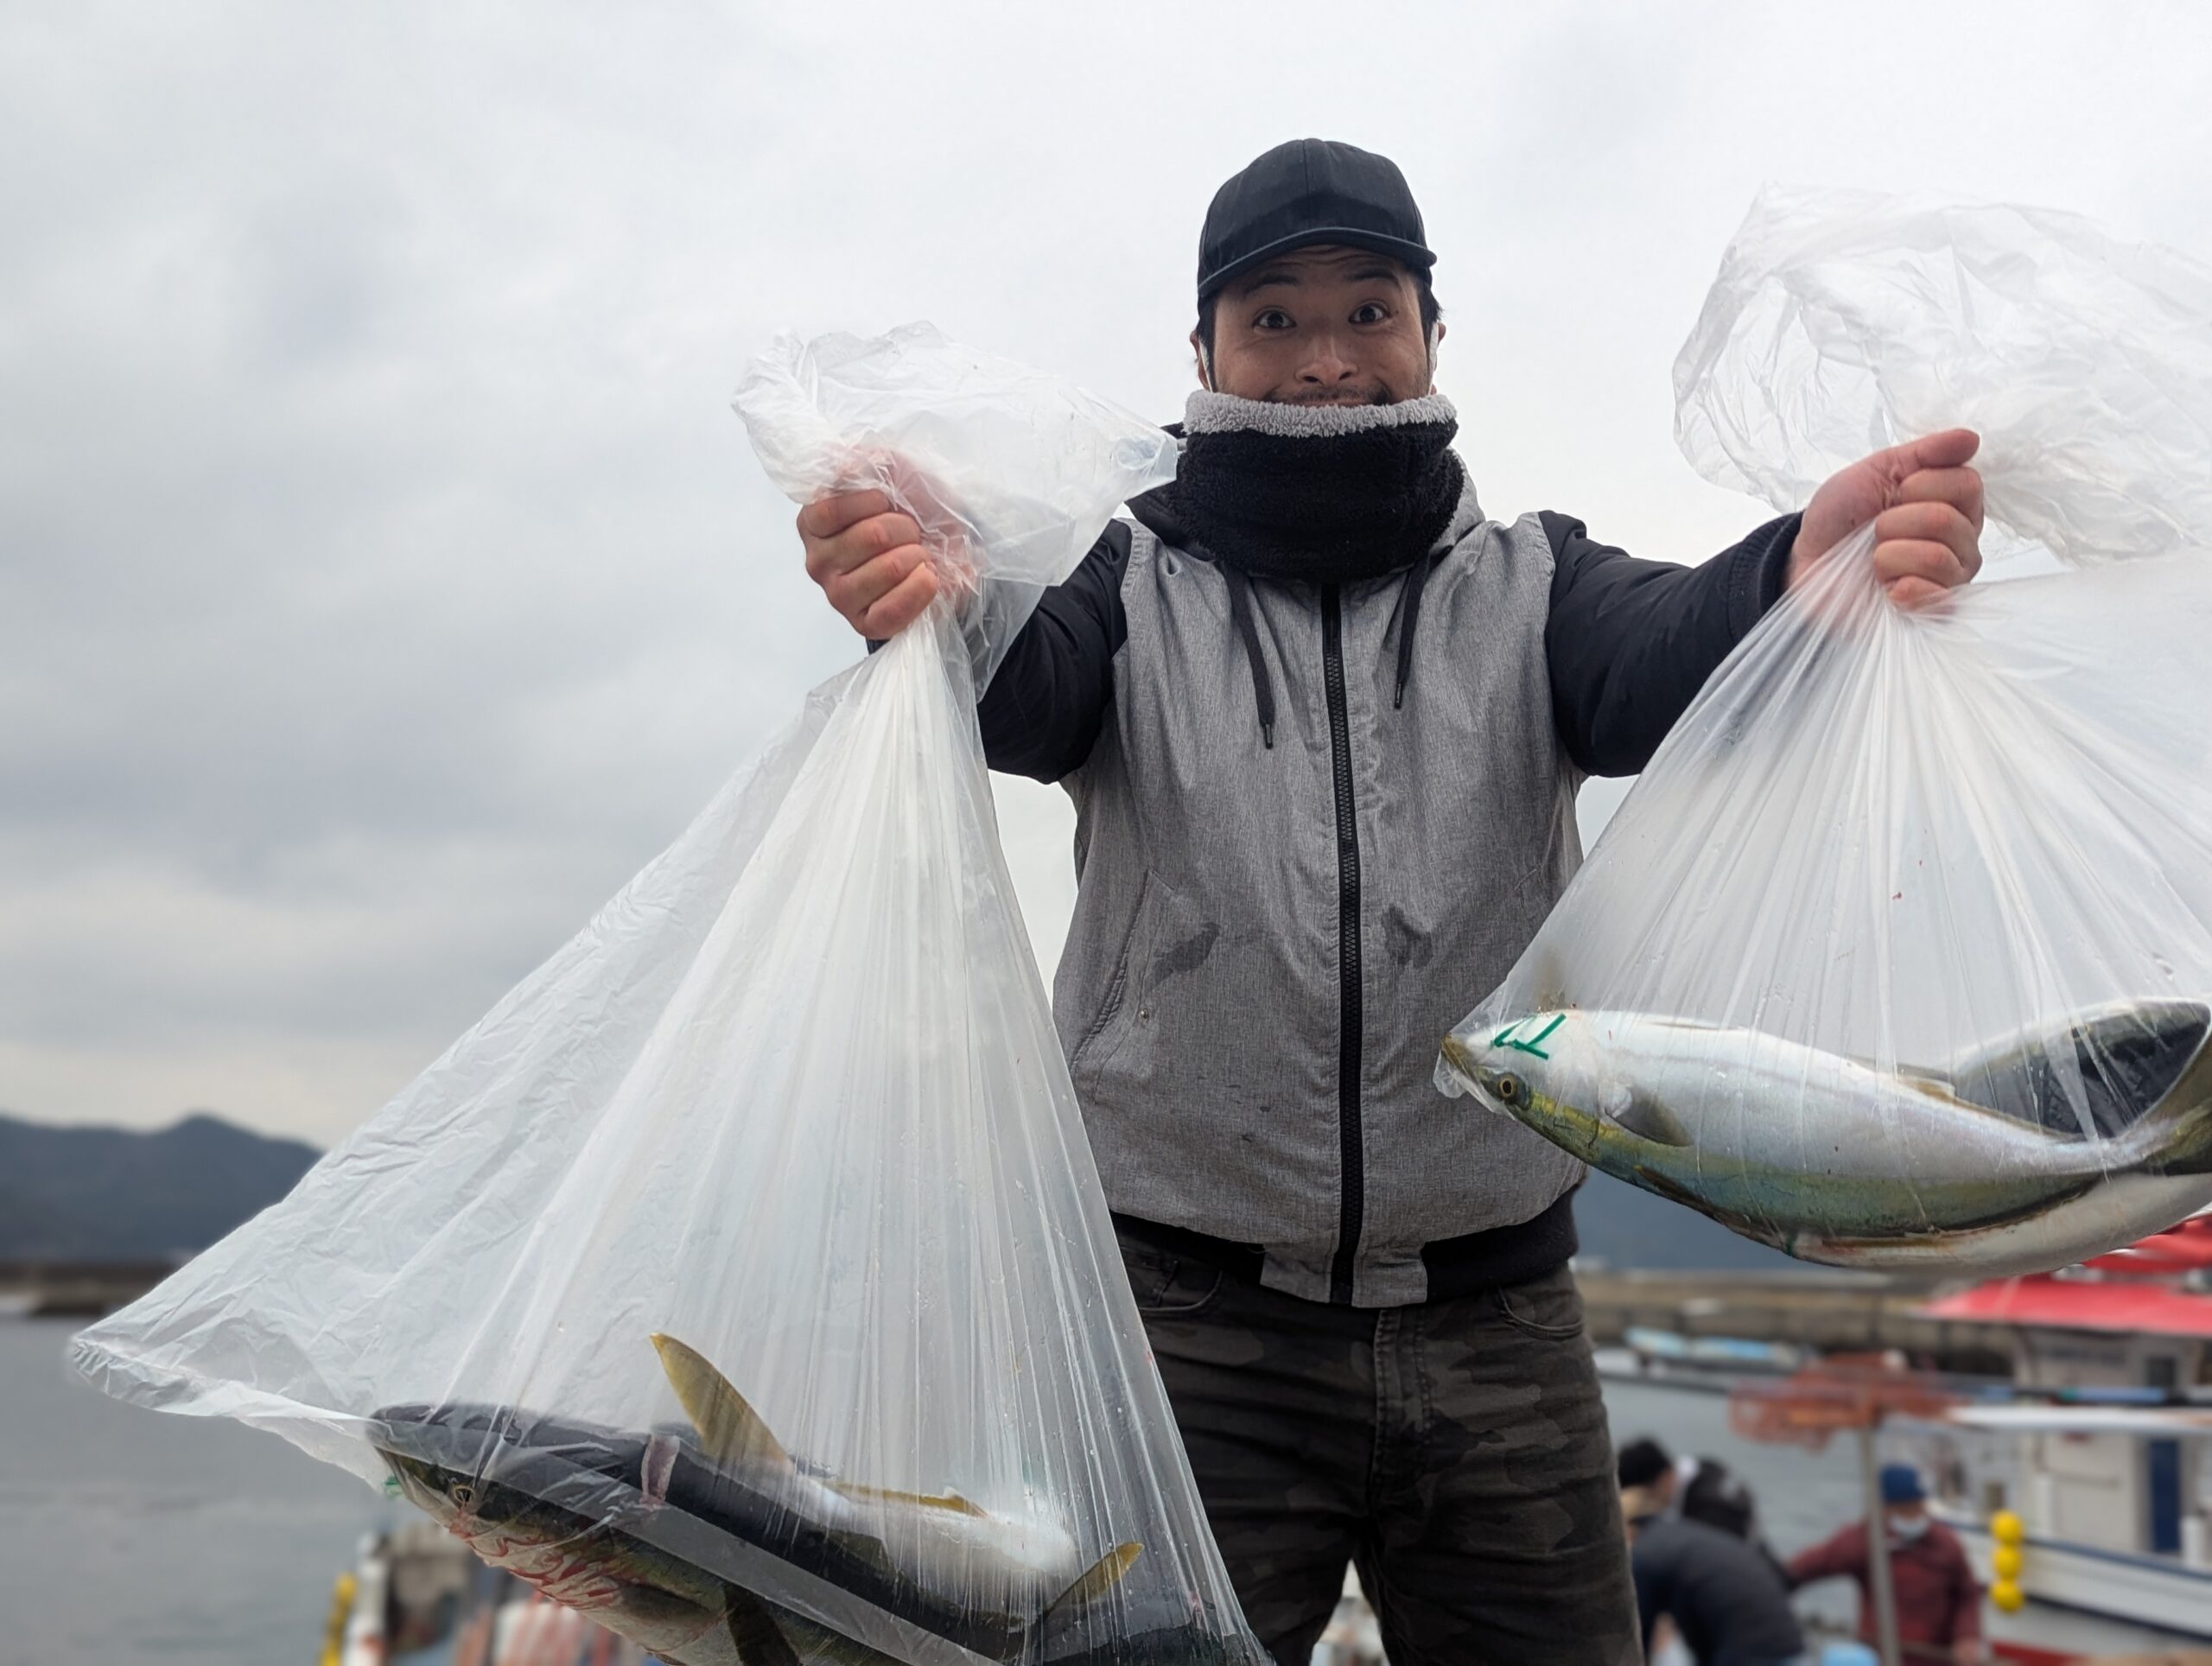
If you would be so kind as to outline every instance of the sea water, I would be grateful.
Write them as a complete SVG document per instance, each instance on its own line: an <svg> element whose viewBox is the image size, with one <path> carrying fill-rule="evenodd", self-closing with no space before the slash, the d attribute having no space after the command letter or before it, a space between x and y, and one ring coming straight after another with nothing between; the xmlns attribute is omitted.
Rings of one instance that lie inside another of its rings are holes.
<svg viewBox="0 0 2212 1666"><path fill-rule="evenodd" d="M337 1575L353 1567L363 1535L396 1519L397 1507L354 1477L306 1456L276 1437L222 1421L152 1414L106 1398L73 1375L63 1358L73 1326L51 1320L0 1320L0 1666L122 1666L138 1662L296 1666L317 1656Z"/></svg>

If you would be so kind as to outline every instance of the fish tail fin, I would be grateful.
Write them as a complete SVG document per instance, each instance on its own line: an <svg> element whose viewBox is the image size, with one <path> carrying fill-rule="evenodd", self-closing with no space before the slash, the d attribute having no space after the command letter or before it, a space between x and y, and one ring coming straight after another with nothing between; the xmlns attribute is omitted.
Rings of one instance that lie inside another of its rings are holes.
<svg viewBox="0 0 2212 1666"><path fill-rule="evenodd" d="M791 1458L755 1410L705 1358L679 1340L662 1332L651 1337L666 1376L700 1439L702 1449L711 1460L735 1466L792 1469Z"/></svg>
<svg viewBox="0 0 2212 1666"><path fill-rule="evenodd" d="M2212 1175L2212 1037L2207 1038L2180 1076L2154 1107L2126 1129L2116 1142L2127 1148L2124 1165L2133 1172L2171 1176Z"/></svg>
<svg viewBox="0 0 2212 1666"><path fill-rule="evenodd" d="M1142 1544L1129 1541L1116 1546L1077 1578L1046 1609L1039 1623L1076 1612L1091 1603L1117 1585L1142 1553Z"/></svg>

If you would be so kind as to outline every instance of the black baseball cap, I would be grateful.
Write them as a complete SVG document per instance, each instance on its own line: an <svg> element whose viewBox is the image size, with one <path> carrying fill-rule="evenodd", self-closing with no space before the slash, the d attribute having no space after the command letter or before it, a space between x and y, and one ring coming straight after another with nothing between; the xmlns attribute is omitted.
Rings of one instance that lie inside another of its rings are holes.
<svg viewBox="0 0 2212 1666"><path fill-rule="evenodd" d="M1290 249L1324 244L1355 246L1389 255L1421 271L1433 267L1436 257L1425 245L1422 219L1402 171L1390 160L1345 143L1311 138L1289 142L1266 152L1220 187L1209 208L1201 234L1197 294L1200 306L1236 276Z"/></svg>

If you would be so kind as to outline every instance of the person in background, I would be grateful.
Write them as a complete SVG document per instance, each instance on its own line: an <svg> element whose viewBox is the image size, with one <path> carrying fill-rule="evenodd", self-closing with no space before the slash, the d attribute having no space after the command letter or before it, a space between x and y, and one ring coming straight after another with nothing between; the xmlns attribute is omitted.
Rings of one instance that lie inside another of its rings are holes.
<svg viewBox="0 0 2212 1666"><path fill-rule="evenodd" d="M1663 1445L1648 1435L1631 1441L1619 1450L1616 1459L1617 1480L1624 1497L1632 1491L1637 1494L1637 1505L1649 1514L1671 1514L1679 1486L1680 1466Z"/></svg>
<svg viewBox="0 0 2212 1666"><path fill-rule="evenodd" d="M1804 1642L1779 1567L1743 1538L1707 1523L1666 1513L1677 1479L1675 1467L1657 1442L1646 1439L1624 1447L1618 1462L1624 1517L1630 1550L1631 1574L1645 1651L1653 1652L1663 1621L1669 1621L1699 1666L1788 1666L1804 1658Z"/></svg>
<svg viewBox="0 0 2212 1666"><path fill-rule="evenodd" d="M1786 1568L1759 1527L1757 1500L1746 1484L1718 1459L1704 1458L1689 1460L1695 1467L1680 1489L1679 1513L1687 1519L1700 1522L1742 1539L1770 1563L1787 1584Z"/></svg>
<svg viewBox="0 0 2212 1666"><path fill-rule="evenodd" d="M1981 1592L1960 1541L1948 1528L1929 1517L1922 1477L1912 1465L1899 1463L1883 1466L1879 1478L1903 1661L1977 1666L1986 1659L1980 1612ZM1785 1569L1791 1589L1823 1579L1849 1575L1859 1586L1860 1640L1875 1643L1875 1612L1870 1582L1867 1525L1863 1521L1840 1529L1834 1536L1792 1558Z"/></svg>
<svg viewBox="0 0 2212 1666"><path fill-rule="evenodd" d="M1700 1457L1681 1490L1679 1512L1687 1519L1699 1521L1756 1544L1756 1504L1746 1485L1719 1459Z"/></svg>
<svg viewBox="0 0 2212 1666"><path fill-rule="evenodd" d="M1623 1447L1617 1459L1617 1478L1623 1490L1638 1489L1656 1513L1701 1522L1752 1544L1775 1561L1755 1529L1757 1504L1747 1486L1719 1459L1702 1457L1672 1458L1662 1443L1648 1435Z"/></svg>

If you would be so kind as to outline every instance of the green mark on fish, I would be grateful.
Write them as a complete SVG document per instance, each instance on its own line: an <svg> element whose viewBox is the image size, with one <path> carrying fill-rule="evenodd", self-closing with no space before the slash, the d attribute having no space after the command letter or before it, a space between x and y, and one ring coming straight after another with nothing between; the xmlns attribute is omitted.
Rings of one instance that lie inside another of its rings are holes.
<svg viewBox="0 0 2212 1666"><path fill-rule="evenodd" d="M1521 1038L1515 1033L1534 1019L1519 1019L1492 1038L1491 1046L1506 1047L1547 1060L1552 1056L1538 1045L1550 1036L1564 1021L1564 1013L1553 1015L1550 1022L1533 1037Z"/></svg>

